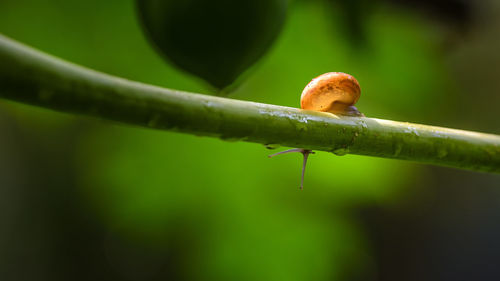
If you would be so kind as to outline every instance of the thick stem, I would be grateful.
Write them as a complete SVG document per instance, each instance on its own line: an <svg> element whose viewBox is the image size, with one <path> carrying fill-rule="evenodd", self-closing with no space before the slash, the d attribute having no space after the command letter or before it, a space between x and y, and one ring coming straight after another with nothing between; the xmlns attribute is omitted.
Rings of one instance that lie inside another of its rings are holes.
<svg viewBox="0 0 500 281"><path fill-rule="evenodd" d="M259 143L333 152L339 156L348 153L409 160L472 170L500 173L500 136L466 131L362 117L346 117L291 108L176 91L130 81L84 68L47 55L0 35L0 97L65 112L88 115L134 125L219 138L232 141L237 140Z"/></svg>

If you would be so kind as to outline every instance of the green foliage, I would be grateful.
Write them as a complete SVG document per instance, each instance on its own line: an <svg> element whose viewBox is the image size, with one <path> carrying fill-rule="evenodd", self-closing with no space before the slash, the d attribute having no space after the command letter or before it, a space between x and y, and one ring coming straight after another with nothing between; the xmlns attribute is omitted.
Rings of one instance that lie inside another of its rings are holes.
<svg viewBox="0 0 500 281"><path fill-rule="evenodd" d="M278 35L284 22L287 8L287 0L181 0L137 0L137 8L145 30L150 40L165 57L180 68L204 79L217 88L221 89L225 88L235 81L239 75L256 62L270 47Z"/></svg>

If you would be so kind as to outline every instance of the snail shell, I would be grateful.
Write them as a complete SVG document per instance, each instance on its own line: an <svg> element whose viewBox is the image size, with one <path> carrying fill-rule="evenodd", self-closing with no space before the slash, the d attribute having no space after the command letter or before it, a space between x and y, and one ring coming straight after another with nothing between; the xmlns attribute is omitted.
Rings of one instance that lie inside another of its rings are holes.
<svg viewBox="0 0 500 281"><path fill-rule="evenodd" d="M301 108L303 109L334 113L334 114L356 116L363 116L354 105L360 97L361 91L358 81L351 75L340 72L330 72L321 75L315 78L306 86L301 95Z"/></svg>

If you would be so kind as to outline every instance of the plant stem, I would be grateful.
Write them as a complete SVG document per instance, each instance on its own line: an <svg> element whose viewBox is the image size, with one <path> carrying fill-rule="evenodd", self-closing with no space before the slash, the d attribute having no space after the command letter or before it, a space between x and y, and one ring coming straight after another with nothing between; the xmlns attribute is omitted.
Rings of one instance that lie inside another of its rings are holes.
<svg viewBox="0 0 500 281"><path fill-rule="evenodd" d="M217 137L229 141L244 141L271 145L278 145L332 152L338 155L355 154L407 160L479 171L500 173L500 136L474 132L363 117L344 117L326 113L307 111L299 109L230 99L171 90L122 79L69 63L38 51L0 35L0 97L64 112L88 115L130 124L203 136Z"/></svg>

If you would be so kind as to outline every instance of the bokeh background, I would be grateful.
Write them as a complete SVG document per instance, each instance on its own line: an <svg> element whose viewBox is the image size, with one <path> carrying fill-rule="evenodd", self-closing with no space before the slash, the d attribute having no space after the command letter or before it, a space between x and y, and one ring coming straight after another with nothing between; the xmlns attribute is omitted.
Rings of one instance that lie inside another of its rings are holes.
<svg viewBox="0 0 500 281"><path fill-rule="evenodd" d="M139 128L86 117L68 115L0 99L0 280L346 280L500 280L500 176L355 155L338 156L320 152L310 158L303 192L299 190L301 155L285 155L268 160L265 146ZM329 70L352 73L360 82L363 92L358 108L368 116L500 134L500 1L449 0L435 1L389 0L367 1L291 0L285 27L270 51L248 72L231 98L297 107L300 93L310 79ZM0 33L72 62L115 75L165 87L211 94L208 84L166 63L151 47L142 32L131 0L0 0Z"/></svg>

